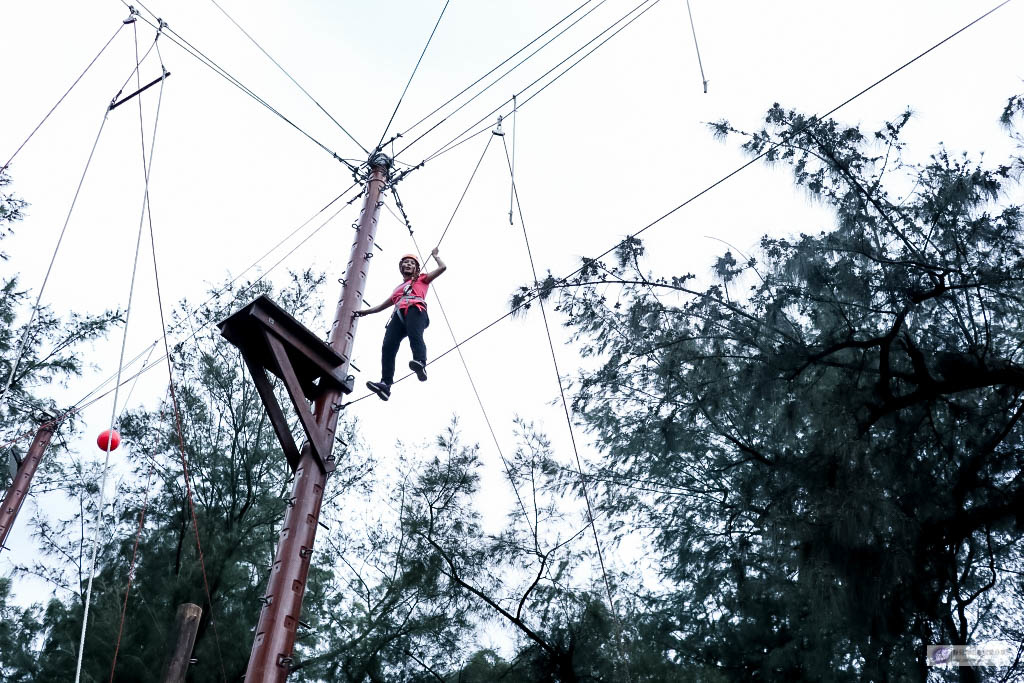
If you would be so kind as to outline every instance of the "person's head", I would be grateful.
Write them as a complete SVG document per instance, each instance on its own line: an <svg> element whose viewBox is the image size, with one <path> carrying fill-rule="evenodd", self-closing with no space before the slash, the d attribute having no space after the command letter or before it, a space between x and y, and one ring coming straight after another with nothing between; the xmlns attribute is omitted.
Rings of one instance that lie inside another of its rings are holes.
<svg viewBox="0 0 1024 683"><path fill-rule="evenodd" d="M399 270L405 280L416 278L420 269L420 265L418 257L413 254L406 254L401 257L399 261Z"/></svg>

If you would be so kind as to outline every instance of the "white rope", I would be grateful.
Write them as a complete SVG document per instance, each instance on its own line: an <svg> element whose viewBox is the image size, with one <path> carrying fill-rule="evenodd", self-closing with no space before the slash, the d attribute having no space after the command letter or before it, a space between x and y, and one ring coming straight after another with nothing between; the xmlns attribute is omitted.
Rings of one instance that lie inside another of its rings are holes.
<svg viewBox="0 0 1024 683"><path fill-rule="evenodd" d="M137 236L134 259L127 304L117 378L115 386L113 405L108 429L113 430L116 417L121 374L123 366L141 241L149 197L148 188L154 154L156 134L162 100L162 96L166 72L161 81L150 149L149 165L145 175L145 182L143 204ZM109 466L112 439L108 437L104 464L99 491L99 503L96 514L96 519L92 545L89 576L87 587L76 670L75 683L80 683L85 641L98 549L99 536L102 523L102 515L105 502L105 489Z"/></svg>

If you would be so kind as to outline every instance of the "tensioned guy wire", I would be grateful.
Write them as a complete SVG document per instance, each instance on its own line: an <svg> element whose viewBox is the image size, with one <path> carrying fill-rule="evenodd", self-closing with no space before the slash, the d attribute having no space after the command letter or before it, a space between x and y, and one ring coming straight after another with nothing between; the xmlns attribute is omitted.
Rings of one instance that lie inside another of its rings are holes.
<svg viewBox="0 0 1024 683"><path fill-rule="evenodd" d="M450 118L480 97L498 83L578 24L604 4L607 0L600 1L536 49L453 110L447 113L444 117L403 147L399 155L444 123ZM415 128L495 71L519 54L592 1L589 0L568 15L486 74L478 79L405 131L402 135L406 135Z"/></svg>
<svg viewBox="0 0 1024 683"><path fill-rule="evenodd" d="M450 0L446 0L445 4L440 13L409 78L402 92L391 116L386 126L378 143L378 149L384 140L402 102L429 46L449 4Z"/></svg>
<svg viewBox="0 0 1024 683"><path fill-rule="evenodd" d="M509 216L509 224L513 226L513 214L515 179L515 163L516 143L517 109L518 111L517 96L513 94L512 129L512 148L510 169L511 173L510 192L510 200L508 216Z"/></svg>
<svg viewBox="0 0 1024 683"><path fill-rule="evenodd" d="M297 87L347 136L366 154L369 155L369 151L357 140L353 137L351 133L339 122L277 61L215 0L210 0L213 5L235 26Z"/></svg>
<svg viewBox="0 0 1024 683"><path fill-rule="evenodd" d="M102 121L89 154L62 228L60 232L43 279L20 341L10 366L10 370L0 395L0 406L2 406L12 385L32 328L39 310L40 303L51 274L78 198L109 114L109 108L105 107Z"/></svg>
<svg viewBox="0 0 1024 683"><path fill-rule="evenodd" d="M357 171L358 167L337 154L309 133L288 118L236 78L195 47L178 33L172 29L161 19L140 1L136 0L137 4L155 18L155 22L140 15L140 19L155 29L163 31L169 40L204 65L260 104L352 171ZM125 0L120 0L127 7L133 7Z"/></svg>
<svg viewBox="0 0 1024 683"><path fill-rule="evenodd" d="M643 0L639 4L618 19L600 33L520 90L516 95L520 96L610 31L615 30L585 54L524 100L517 103L520 108L562 77L660 2L662 0ZM493 116L514 100L510 97L466 129L438 150L425 158L421 164L451 150L490 127ZM468 137L460 140L467 133L486 120L485 126ZM413 143L409 143L402 151L409 148ZM615 27L622 22L626 22L617 28Z"/></svg>
<svg viewBox="0 0 1024 683"><path fill-rule="evenodd" d="M18 147L7 161L0 169L0 171L6 170L14 159L70 93L86 74L116 37L127 23L122 22L112 36L107 41L82 72L36 126L22 143Z"/></svg>
<svg viewBox="0 0 1024 683"><path fill-rule="evenodd" d="M553 30L558 26L567 20L581 9L595 0L586 0L582 4L577 7L568 14L537 36L532 40L486 73L481 76L453 96L437 107L425 116L404 131L402 135L408 135L411 131L459 97L464 94L470 89L499 69ZM474 99L480 95L483 91L480 92L472 98ZM601 0L601 5L607 0ZM449 117L454 112L448 114ZM558 34L564 33L564 30ZM518 67L522 62L516 65ZM575 25L576 21L572 24ZM468 104L468 102L462 105Z"/></svg>

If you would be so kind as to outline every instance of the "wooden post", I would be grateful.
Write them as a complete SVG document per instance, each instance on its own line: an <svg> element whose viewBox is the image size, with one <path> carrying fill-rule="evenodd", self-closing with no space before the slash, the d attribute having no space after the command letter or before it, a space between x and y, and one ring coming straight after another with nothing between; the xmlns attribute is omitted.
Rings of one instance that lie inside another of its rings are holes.
<svg viewBox="0 0 1024 683"><path fill-rule="evenodd" d="M184 683L192 655L193 648L202 614L202 609L197 605L190 603L186 603L178 606L173 633L173 640L169 655L169 659L163 679L163 683Z"/></svg>

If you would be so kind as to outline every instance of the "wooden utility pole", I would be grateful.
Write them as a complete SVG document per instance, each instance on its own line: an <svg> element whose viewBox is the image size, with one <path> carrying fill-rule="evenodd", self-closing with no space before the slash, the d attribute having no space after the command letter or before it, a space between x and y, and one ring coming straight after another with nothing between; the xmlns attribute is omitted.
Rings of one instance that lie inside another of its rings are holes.
<svg viewBox="0 0 1024 683"><path fill-rule="evenodd" d="M285 681L293 662L292 655L327 476L335 467L333 449L341 396L352 391L354 378L348 374L357 320L354 313L360 309L373 249L382 192L387 182L391 161L385 154L377 153L370 157L363 204L337 308L327 344L264 295L220 323L222 334L241 350L295 476L293 486L270 575L245 678L245 683L279 683ZM307 440L297 449L288 423L274 393L269 372L282 380Z"/></svg>
<svg viewBox="0 0 1024 683"><path fill-rule="evenodd" d="M172 637L175 638L171 644L168 661L162 683L184 683L191 660L194 645L199 625L202 615L202 609L197 605L190 603L185 603L178 606Z"/></svg>
<svg viewBox="0 0 1024 683"><path fill-rule="evenodd" d="M15 477L8 488L0 510L0 548L5 547L6 541L15 520L28 494L31 482L48 445L56 428L55 420L52 415L45 414L27 454L23 461L19 463Z"/></svg>

